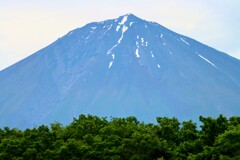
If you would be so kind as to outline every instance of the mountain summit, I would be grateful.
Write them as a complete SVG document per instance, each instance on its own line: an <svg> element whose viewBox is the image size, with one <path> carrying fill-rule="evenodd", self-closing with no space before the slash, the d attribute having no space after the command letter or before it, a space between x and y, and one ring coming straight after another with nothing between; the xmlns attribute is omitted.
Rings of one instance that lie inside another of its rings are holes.
<svg viewBox="0 0 240 160"><path fill-rule="evenodd" d="M156 23L143 20L129 13L116 19L99 22L90 23L81 28L75 29L46 47L8 68L0 72L0 127L6 126L24 128L42 124L48 124L57 121L64 124L71 122L72 118L82 114L92 114L100 116L137 116L141 121L154 122L156 116L175 116L181 120L198 119L198 115L209 116L216 116L221 113L227 116L240 115L240 61L226 54L209 47L185 36L176 33Z"/></svg>

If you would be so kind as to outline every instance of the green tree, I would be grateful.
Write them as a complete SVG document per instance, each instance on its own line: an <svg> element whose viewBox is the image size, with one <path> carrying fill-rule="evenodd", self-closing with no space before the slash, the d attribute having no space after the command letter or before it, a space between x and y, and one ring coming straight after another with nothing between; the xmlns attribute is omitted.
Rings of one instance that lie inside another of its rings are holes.
<svg viewBox="0 0 240 160"><path fill-rule="evenodd" d="M158 127L158 133L159 138L166 140L172 145L179 144L180 142L180 136L179 132L180 128L180 122L175 117L171 118L163 117L165 118L159 117L157 117Z"/></svg>
<svg viewBox="0 0 240 160"><path fill-rule="evenodd" d="M218 136L215 145L217 150L220 152L222 159L225 157L227 160L227 156L229 158L240 159L240 125L238 125L238 126L230 128L230 129L226 131L222 134Z"/></svg>
<svg viewBox="0 0 240 160"><path fill-rule="evenodd" d="M211 117L203 118L205 117L200 116L200 120L203 124L201 126L202 129L200 133L201 135L201 137L200 137L205 145L212 146L213 146L214 142L218 135L224 132L228 127L228 122L227 118L221 115L218 115L220 116L216 119L214 119Z"/></svg>

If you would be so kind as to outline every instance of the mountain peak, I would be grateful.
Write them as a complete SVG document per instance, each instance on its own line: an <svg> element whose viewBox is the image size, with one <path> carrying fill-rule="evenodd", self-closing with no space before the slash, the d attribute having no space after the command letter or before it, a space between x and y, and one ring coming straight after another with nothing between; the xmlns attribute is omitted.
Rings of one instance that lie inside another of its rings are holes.
<svg viewBox="0 0 240 160"><path fill-rule="evenodd" d="M123 15L118 18L127 17L130 19L142 19L140 18L135 15L131 13L130 13Z"/></svg>
<svg viewBox="0 0 240 160"><path fill-rule="evenodd" d="M114 20L116 21L114 22L118 22L120 24L124 24L126 22L130 22L128 23L133 22L131 23L136 22L144 21L142 19L138 17L133 14L129 13L130 14L126 14L121 16Z"/></svg>
<svg viewBox="0 0 240 160"><path fill-rule="evenodd" d="M175 116L181 120L192 119L198 119L199 115L215 116L223 112L227 116L240 113L240 74L240 61L194 40L169 30L156 23L152 23L141 19L132 14L127 14L117 18L99 22L94 22L70 32L45 48L0 73L0 128L4 126L23 128L41 124L48 124L56 121L66 124L80 114L94 114L100 116L137 116L141 120L153 122L156 116Z"/></svg>

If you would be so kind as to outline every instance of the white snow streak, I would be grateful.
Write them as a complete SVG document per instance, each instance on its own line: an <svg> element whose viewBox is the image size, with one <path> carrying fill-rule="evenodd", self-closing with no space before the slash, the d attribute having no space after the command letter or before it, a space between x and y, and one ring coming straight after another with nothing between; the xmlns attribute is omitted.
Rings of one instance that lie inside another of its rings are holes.
<svg viewBox="0 0 240 160"><path fill-rule="evenodd" d="M120 28L119 24L116 28L117 33L118 32Z"/></svg>
<svg viewBox="0 0 240 160"><path fill-rule="evenodd" d="M112 23L108 29L109 31L111 29L112 25Z"/></svg>
<svg viewBox="0 0 240 160"><path fill-rule="evenodd" d="M161 34L160 37L161 39L163 36L163 34Z"/></svg>
<svg viewBox="0 0 240 160"><path fill-rule="evenodd" d="M107 55L110 54L113 49L119 45L119 43L118 43L116 44L112 47L112 48L108 50Z"/></svg>
<svg viewBox="0 0 240 160"><path fill-rule="evenodd" d="M140 58L139 53L139 49L137 48L135 52L137 58Z"/></svg>
<svg viewBox="0 0 240 160"><path fill-rule="evenodd" d="M179 39L185 43L185 44L189 45L189 43L182 38Z"/></svg>
<svg viewBox="0 0 240 160"><path fill-rule="evenodd" d="M119 24L121 25L125 24L126 20L127 22L128 16L126 16L128 15L124 16L122 20Z"/></svg>
<svg viewBox="0 0 240 160"><path fill-rule="evenodd" d="M137 48L139 48L139 44L137 40L136 43ZM139 36L137 34L137 39L139 39Z"/></svg>
<svg viewBox="0 0 240 160"><path fill-rule="evenodd" d="M136 42L136 46L140 47L139 46L139 45L137 41Z"/></svg>
<svg viewBox="0 0 240 160"><path fill-rule="evenodd" d="M127 31L128 27L124 25L122 29L122 34L118 41L117 40L117 44L115 44L112 48L108 50L107 54L110 54L112 50L120 44L123 38L125 32Z"/></svg>
<svg viewBox="0 0 240 160"><path fill-rule="evenodd" d="M130 27L131 27L133 23L134 25L134 22L130 22Z"/></svg>
<svg viewBox="0 0 240 160"><path fill-rule="evenodd" d="M141 38L141 42L144 43L144 38Z"/></svg>
<svg viewBox="0 0 240 160"><path fill-rule="evenodd" d="M97 28L98 27L91 27L93 30Z"/></svg>
<svg viewBox="0 0 240 160"><path fill-rule="evenodd" d="M152 58L154 58L154 55L152 51L150 51Z"/></svg>
<svg viewBox="0 0 240 160"><path fill-rule="evenodd" d="M109 68L111 68L111 67L113 63L113 62L112 60L109 64Z"/></svg>
<svg viewBox="0 0 240 160"><path fill-rule="evenodd" d="M164 46L166 46L166 43L163 43Z"/></svg>
<svg viewBox="0 0 240 160"><path fill-rule="evenodd" d="M148 42L146 42L145 46L148 46Z"/></svg>
<svg viewBox="0 0 240 160"><path fill-rule="evenodd" d="M116 30L118 32L120 28L120 25L123 25L122 30L122 34L120 38L118 39L117 44L115 44L109 51L108 49L107 55L111 53L114 48L118 46L121 42L124 36L124 33L127 31L128 27L124 25L127 20L128 17L126 16L124 16L122 20L117 27ZM113 63L113 62L112 60L109 64L109 68L111 68L111 67ZM113 53L112 55L113 61L115 59L115 55Z"/></svg>
<svg viewBox="0 0 240 160"><path fill-rule="evenodd" d="M198 56L210 64L214 67L217 68L213 63L206 58L199 54L198 55Z"/></svg>
<svg viewBox="0 0 240 160"><path fill-rule="evenodd" d="M122 33L123 35L125 31L126 32L128 28L128 27L124 25L122 29Z"/></svg>
<svg viewBox="0 0 240 160"><path fill-rule="evenodd" d="M120 43L123 38L124 34L128 28L128 27L124 25L122 29L122 34L119 40L118 41L118 45Z"/></svg>
<svg viewBox="0 0 240 160"><path fill-rule="evenodd" d="M157 67L160 68L160 65L158 63Z"/></svg>

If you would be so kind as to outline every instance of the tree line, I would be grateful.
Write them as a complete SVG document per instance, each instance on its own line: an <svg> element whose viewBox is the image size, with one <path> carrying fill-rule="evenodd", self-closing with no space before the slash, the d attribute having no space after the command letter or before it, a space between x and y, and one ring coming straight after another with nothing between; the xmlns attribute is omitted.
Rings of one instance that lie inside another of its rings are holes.
<svg viewBox="0 0 240 160"><path fill-rule="evenodd" d="M240 117L233 117L227 118L222 115L216 118L199 116L201 124L199 128L193 121L187 121L179 122L177 118L157 117L157 123L154 124L150 123L139 122L136 117L131 116L124 118L114 118L108 119L90 115L81 115L77 118L74 118L71 124L64 126L59 123L54 123L48 126L44 125L24 130L20 130L16 128L11 129L7 127L0 129L0 160L33 160L37 159L52 160L95 160L176 160L240 160Z"/></svg>

